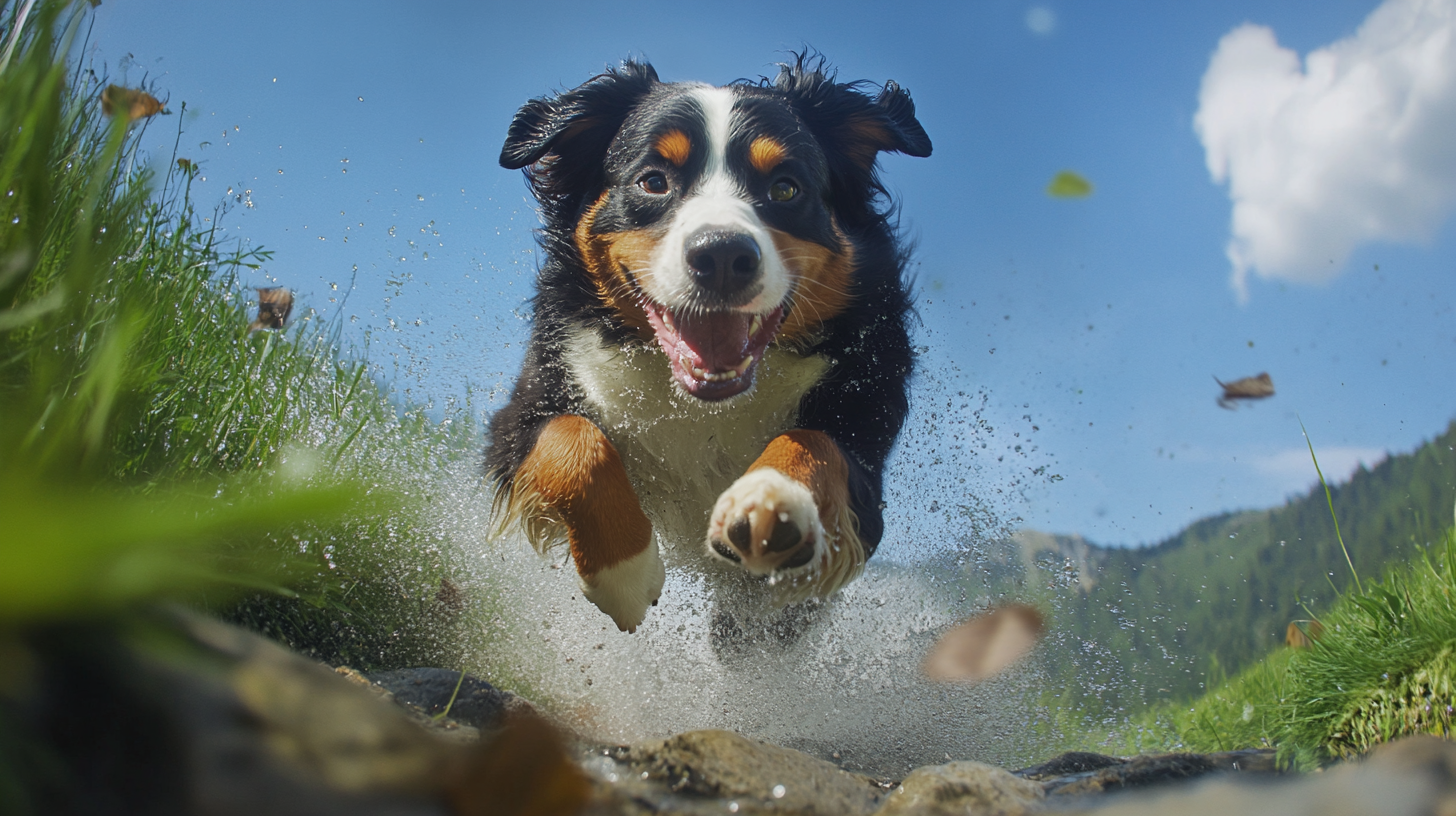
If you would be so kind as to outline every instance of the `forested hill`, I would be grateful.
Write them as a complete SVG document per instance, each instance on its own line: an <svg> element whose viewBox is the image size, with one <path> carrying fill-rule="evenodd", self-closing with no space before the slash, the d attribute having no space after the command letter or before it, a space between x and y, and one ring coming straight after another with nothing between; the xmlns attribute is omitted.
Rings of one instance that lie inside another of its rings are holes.
<svg viewBox="0 0 1456 816"><path fill-rule="evenodd" d="M1337 539L1324 491L1316 485L1310 492L1273 509L1225 514L1202 520L1155 546L1133 549L1099 547L1076 537L1018 534L1026 562L1079 571L1076 594L1056 614L1065 633L1086 641L1063 669L1075 670L1085 682L1101 676L1117 689L1101 696L1112 705L1198 694L1205 680L1236 672L1283 643L1288 622L1319 615L1353 578ZM1388 565L1416 558L1452 523L1456 489L1456 424L1454 420L1444 433L1411 453L1393 455L1369 471L1362 466L1346 483L1330 486L1336 516L1355 571L1363 581L1379 578Z"/></svg>

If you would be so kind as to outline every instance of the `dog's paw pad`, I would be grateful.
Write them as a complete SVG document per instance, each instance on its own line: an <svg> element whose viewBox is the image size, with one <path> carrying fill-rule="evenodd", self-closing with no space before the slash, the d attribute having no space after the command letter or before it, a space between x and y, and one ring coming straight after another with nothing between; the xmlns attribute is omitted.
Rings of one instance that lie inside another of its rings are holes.
<svg viewBox="0 0 1456 816"><path fill-rule="evenodd" d="M740 565L756 574L767 574L780 570L802 567L813 561L824 532L812 494L804 485L771 468L761 468L743 476L718 498L709 526L708 545L713 554Z"/></svg>

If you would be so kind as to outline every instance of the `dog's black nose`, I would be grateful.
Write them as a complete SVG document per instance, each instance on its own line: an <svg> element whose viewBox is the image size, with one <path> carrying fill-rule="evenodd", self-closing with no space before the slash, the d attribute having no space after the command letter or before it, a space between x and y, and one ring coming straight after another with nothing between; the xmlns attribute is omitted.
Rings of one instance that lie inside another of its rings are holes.
<svg viewBox="0 0 1456 816"><path fill-rule="evenodd" d="M688 238L685 244L685 259L694 282L702 289L722 297L730 297L742 291L757 279L761 265L761 253L758 244L751 236L744 233L718 228L708 228L697 231Z"/></svg>

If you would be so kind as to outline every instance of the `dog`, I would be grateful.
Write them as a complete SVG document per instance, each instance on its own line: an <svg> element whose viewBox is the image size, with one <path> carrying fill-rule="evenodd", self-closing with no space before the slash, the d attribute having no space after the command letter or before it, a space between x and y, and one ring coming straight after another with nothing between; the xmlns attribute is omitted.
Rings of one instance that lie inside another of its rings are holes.
<svg viewBox="0 0 1456 816"><path fill-rule="evenodd" d="M896 84L840 83L821 58L798 54L770 78L723 85L661 82L650 63L630 59L571 90L530 100L514 115L499 159L504 169L523 169L544 221L531 337L509 402L489 420L486 472L495 489L496 532L520 528L538 550L567 543L585 597L630 634L657 603L665 581L664 552L681 563L717 561L766 580L776 605L831 595L859 574L883 537L882 470L907 414L913 356L906 323L912 307L905 278L908 251L899 237L893 204L878 175L877 156L885 150L926 158L932 150L909 93Z"/></svg>

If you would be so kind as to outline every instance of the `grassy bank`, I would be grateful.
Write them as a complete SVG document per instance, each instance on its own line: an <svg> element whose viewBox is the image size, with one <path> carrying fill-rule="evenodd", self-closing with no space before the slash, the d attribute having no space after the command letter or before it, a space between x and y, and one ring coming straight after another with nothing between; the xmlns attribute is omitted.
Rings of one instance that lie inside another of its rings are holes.
<svg viewBox="0 0 1456 816"><path fill-rule="evenodd" d="M250 331L254 294L240 278L270 258L219 237L226 207L205 201L200 213L189 191L197 167L187 156L146 156L137 147L145 127L178 127L180 116L102 106L108 83L103 73L68 60L86 34L87 4L42 3L0 6L0 41L14 44L0 77L0 515L6 519L0 561L0 621L83 614L162 594L185 597L326 658L367 666L449 660L444 638L436 638L450 605L439 590L451 567L420 514L436 471L473 446L467 408L434 422L419 406L399 405L376 382L366 361L339 352L339 322L299 304L287 329Z"/></svg>
<svg viewBox="0 0 1456 816"><path fill-rule="evenodd" d="M1304 769L1360 754L1377 745L1409 734L1451 735L1456 698L1456 530L1453 526L1439 543L1411 563L1390 568L1382 579L1348 591L1326 612L1318 613L1319 633L1305 648L1279 650L1189 704L1162 706L1138 717L1108 744L1121 751L1172 750L1216 751L1250 747L1277 747L1282 761Z"/></svg>

